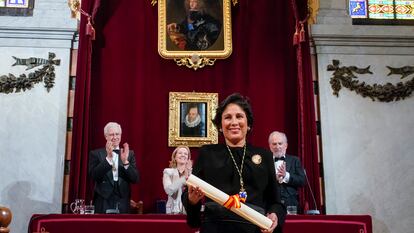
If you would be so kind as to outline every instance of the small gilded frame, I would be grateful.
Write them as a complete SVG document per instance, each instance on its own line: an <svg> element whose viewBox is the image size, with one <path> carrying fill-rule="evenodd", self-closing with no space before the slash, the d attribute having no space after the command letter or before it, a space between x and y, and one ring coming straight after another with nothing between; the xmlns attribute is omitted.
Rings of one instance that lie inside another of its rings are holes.
<svg viewBox="0 0 414 233"><path fill-rule="evenodd" d="M206 144L216 144L218 141L218 133L212 121L216 113L216 109L218 105L218 93L207 93L185 92L169 92L169 125L168 146L186 145L190 147L199 147Z"/></svg>
<svg viewBox="0 0 414 233"><path fill-rule="evenodd" d="M224 59L230 56L232 52L231 13L231 0L158 0L158 49L160 56L166 59L173 59L180 66L184 66L196 70L207 65L214 65L215 59Z"/></svg>

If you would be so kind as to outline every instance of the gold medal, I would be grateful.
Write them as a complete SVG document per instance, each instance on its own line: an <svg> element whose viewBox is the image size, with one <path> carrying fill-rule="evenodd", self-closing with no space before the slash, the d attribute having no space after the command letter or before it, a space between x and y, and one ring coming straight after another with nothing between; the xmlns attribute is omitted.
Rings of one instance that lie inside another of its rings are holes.
<svg viewBox="0 0 414 233"><path fill-rule="evenodd" d="M258 154L256 154L252 156L252 162L256 164L257 165L261 164L262 160L262 156Z"/></svg>

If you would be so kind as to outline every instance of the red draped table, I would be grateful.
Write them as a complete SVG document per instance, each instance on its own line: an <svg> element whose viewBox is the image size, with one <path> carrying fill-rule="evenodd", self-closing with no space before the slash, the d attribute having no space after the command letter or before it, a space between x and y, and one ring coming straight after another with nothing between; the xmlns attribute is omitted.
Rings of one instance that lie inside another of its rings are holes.
<svg viewBox="0 0 414 233"><path fill-rule="evenodd" d="M37 214L32 216L29 225L29 233L41 232L58 233L120 233L163 233L167 232L172 233L193 233L197 230L190 229L186 224L184 215L144 214L142 215L133 214L119 215L105 215L99 214L89 215L57 214L41 215ZM367 215L288 215L284 228L284 233L297 233L301 232L312 233L372 233L372 224L371 217Z"/></svg>
<svg viewBox="0 0 414 233"><path fill-rule="evenodd" d="M310 233L372 233L372 221L370 215L288 215L286 222L284 226L284 233L299 233L303 232Z"/></svg>

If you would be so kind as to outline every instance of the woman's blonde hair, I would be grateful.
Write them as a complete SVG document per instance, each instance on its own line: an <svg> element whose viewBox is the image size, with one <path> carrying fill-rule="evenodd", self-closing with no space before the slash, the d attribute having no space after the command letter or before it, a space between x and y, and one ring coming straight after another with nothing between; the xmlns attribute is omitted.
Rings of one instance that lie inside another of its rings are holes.
<svg viewBox="0 0 414 233"><path fill-rule="evenodd" d="M191 154L190 150L188 146L178 146L173 152L171 156L171 160L169 162L169 167L171 168L175 168L177 167L177 163L175 157L177 153L180 148L185 148L188 152L188 160L192 159L191 158Z"/></svg>

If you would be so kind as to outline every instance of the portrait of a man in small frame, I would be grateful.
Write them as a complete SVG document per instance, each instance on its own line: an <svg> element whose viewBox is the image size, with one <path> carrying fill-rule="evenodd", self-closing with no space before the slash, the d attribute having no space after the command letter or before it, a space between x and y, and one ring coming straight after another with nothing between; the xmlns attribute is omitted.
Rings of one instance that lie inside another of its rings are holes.
<svg viewBox="0 0 414 233"><path fill-rule="evenodd" d="M208 144L214 144L218 142L218 132L212 121L215 115L218 104L218 93L192 92L169 92L169 119L168 142L168 146L172 146L185 145L191 147L199 147Z"/></svg>
<svg viewBox="0 0 414 233"><path fill-rule="evenodd" d="M206 137L206 103L182 102L180 108L180 137Z"/></svg>

